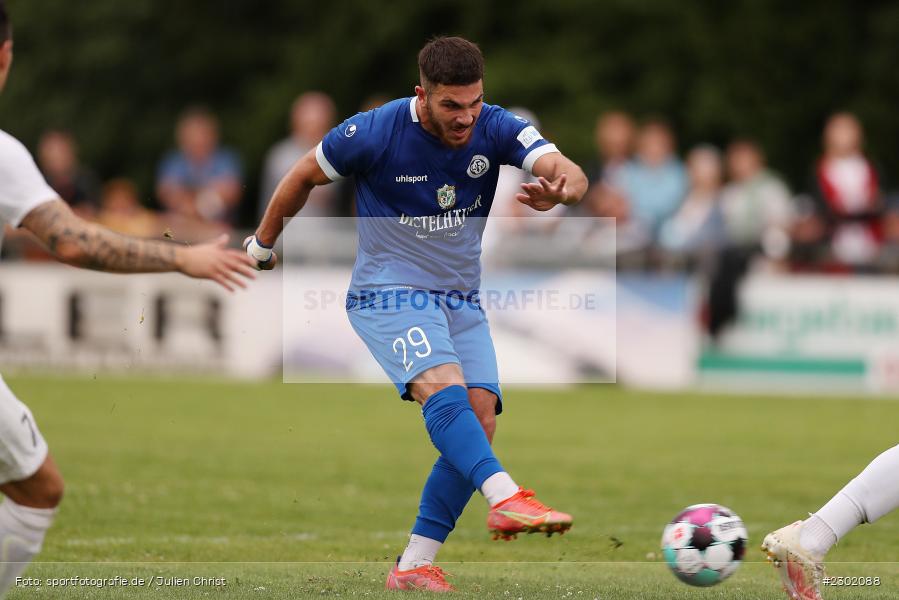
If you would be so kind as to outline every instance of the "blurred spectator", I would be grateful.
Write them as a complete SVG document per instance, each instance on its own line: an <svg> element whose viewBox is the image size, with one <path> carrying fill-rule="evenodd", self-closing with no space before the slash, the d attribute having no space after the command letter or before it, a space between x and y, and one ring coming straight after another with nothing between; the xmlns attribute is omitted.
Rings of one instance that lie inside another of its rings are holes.
<svg viewBox="0 0 899 600"><path fill-rule="evenodd" d="M136 186L128 179L121 178L111 180L104 185L101 200L101 207L97 217L98 222L111 230L128 235L145 238L162 237L163 232L156 214L143 206L139 199Z"/></svg>
<svg viewBox="0 0 899 600"><path fill-rule="evenodd" d="M41 136L38 147L38 162L44 176L49 184L72 209L82 217L92 218L98 207L98 181L95 175L79 163L77 146L70 132L58 130L49 130Z"/></svg>
<svg viewBox="0 0 899 600"><path fill-rule="evenodd" d="M785 259L790 249L789 233L795 214L787 186L765 166L765 158L761 148L754 142L747 140L737 140L728 145L727 164L731 181L723 191L721 205L726 234L726 243L720 254L709 284L707 329L714 340L738 315L738 287L747 273L754 258L761 254L775 260Z"/></svg>
<svg viewBox="0 0 899 600"><path fill-rule="evenodd" d="M661 121L653 120L644 125L637 136L636 156L615 172L612 184L623 193L628 205L629 218L652 239L656 239L661 224L677 211L687 191L687 177L683 166L676 156L674 136L669 126Z"/></svg>
<svg viewBox="0 0 899 600"><path fill-rule="evenodd" d="M597 121L594 133L595 137L595 145L598 152L598 163L591 176L591 180L595 182L610 182L615 180L616 173L631 159L633 151L635 128L632 118L626 113L618 111L609 111L600 115Z"/></svg>
<svg viewBox="0 0 899 600"><path fill-rule="evenodd" d="M319 143L327 132L335 125L336 111L335 105L329 96L321 92L311 91L300 95L293 103L290 114L290 136L274 145L267 153L264 165L258 215L263 214L278 184L296 162ZM306 216L322 216L335 214L333 205L337 188L332 186L318 186L311 192L302 214Z"/></svg>
<svg viewBox="0 0 899 600"><path fill-rule="evenodd" d="M800 194L794 198L796 212L790 232L790 253L789 257L792 269L800 271L811 268L816 269L825 266L830 258L830 253L826 242L827 234L827 227L820 215L817 202L808 194Z"/></svg>
<svg viewBox="0 0 899 600"><path fill-rule="evenodd" d="M731 182L724 188L721 205L727 236L728 245L739 247L757 247L761 244L767 255L773 258L784 258L789 246L788 234L794 214L789 190L782 180L766 168L765 158L760 147L751 140L736 140L729 145L727 152L727 165Z"/></svg>
<svg viewBox="0 0 899 600"><path fill-rule="evenodd" d="M883 180L875 165L863 152L864 135L862 125L852 113L842 112L833 115L827 120L823 137L823 155L816 163L810 188L815 204L815 217L823 221L831 254L838 263L859 268L870 265L877 259L881 241L881 219L883 208Z"/></svg>
<svg viewBox="0 0 899 600"><path fill-rule="evenodd" d="M217 120L208 110L201 108L190 108L180 117L176 129L176 140L178 149L165 156L159 167L157 178L157 194L163 210L184 218L233 225L242 193L242 175L240 161L235 153L219 146L219 128Z"/></svg>
<svg viewBox="0 0 899 600"><path fill-rule="evenodd" d="M584 199L581 210L592 216L616 219L622 222L618 225L623 227L630 213L626 197L620 190L614 188L616 176L631 157L633 149L635 128L632 118L626 113L618 111L607 111L598 117L594 133L594 141L597 152L597 161L589 171L590 185Z"/></svg>
<svg viewBox="0 0 899 600"><path fill-rule="evenodd" d="M884 215L882 229L883 243L878 260L878 266L882 271L893 274L899 274L899 198L895 197L887 201L887 209Z"/></svg>
<svg viewBox="0 0 899 600"><path fill-rule="evenodd" d="M720 204L723 173L721 153L716 147L704 145L692 149L687 158L687 170L689 181L689 189L685 198L677 212L661 226L659 237L659 243L663 250L688 255L693 259L719 246L723 237L723 221L720 209Z"/></svg>

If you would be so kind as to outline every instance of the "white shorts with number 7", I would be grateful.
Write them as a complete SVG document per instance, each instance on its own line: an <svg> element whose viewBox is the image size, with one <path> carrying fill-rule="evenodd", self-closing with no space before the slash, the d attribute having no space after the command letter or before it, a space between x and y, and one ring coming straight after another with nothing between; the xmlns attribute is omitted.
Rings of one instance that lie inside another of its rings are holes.
<svg viewBox="0 0 899 600"><path fill-rule="evenodd" d="M41 434L31 412L25 404L18 400L0 376L0 484L24 480L34 474L43 463L48 453L47 443Z"/></svg>

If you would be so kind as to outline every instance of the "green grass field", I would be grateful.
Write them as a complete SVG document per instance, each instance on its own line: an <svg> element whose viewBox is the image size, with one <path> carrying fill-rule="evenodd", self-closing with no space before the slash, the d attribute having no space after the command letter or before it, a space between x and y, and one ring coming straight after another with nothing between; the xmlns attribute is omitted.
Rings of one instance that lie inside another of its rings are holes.
<svg viewBox="0 0 899 600"><path fill-rule="evenodd" d="M10 386L32 409L67 480L67 496L38 561L26 573L45 585L13 590L8 598L249 598L384 597L383 581L390 562L401 551L415 515L420 487L436 456L415 406L397 400L390 388L114 379L8 378ZM477 495L439 557L465 598L782 599L776 575L756 548L765 532L813 511L879 452L896 444L899 403L885 400L753 397L625 392L611 385L563 391L508 390L495 444L501 461L518 481L537 490L543 500L575 515L575 528L564 537L523 537L513 542L492 542L484 526L486 503ZM691 589L675 580L659 557L658 543L664 524L685 505L714 501L734 508L746 521L751 538L748 560L728 582L708 590ZM825 598L896 598L899 587L899 514L850 534L831 554L830 575L879 575L880 587L826 589ZM143 587L47 587L50 577L143 577ZM225 585L157 585L155 577L225 578Z"/></svg>

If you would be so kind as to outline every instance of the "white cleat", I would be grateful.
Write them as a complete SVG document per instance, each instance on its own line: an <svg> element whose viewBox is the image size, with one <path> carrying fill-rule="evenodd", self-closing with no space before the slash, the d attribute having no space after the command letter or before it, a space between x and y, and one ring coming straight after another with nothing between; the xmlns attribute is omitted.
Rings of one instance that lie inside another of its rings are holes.
<svg viewBox="0 0 899 600"><path fill-rule="evenodd" d="M798 521L770 533L765 537L761 547L780 574L784 590L792 600L823 600L820 591L820 587L824 574L823 557L814 554L803 548L799 541L803 521Z"/></svg>

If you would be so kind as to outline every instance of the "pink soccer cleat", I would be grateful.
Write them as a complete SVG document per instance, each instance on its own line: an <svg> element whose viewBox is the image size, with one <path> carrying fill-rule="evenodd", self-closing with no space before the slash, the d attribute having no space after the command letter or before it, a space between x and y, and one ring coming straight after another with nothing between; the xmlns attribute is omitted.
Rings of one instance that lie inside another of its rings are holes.
<svg viewBox="0 0 899 600"><path fill-rule="evenodd" d="M493 539L501 539L510 540L516 538L518 533L532 533L536 532L545 533L548 537L555 533L561 534L571 528L573 520L571 515L556 511L537 500L533 491L520 488L516 494L492 507L488 513L487 524L488 529L493 535Z"/></svg>
<svg viewBox="0 0 899 600"><path fill-rule="evenodd" d="M386 590L407 591L450 592L455 591L454 587L445 580L446 574L441 568L433 565L427 565L404 571L398 570L399 558L389 573L385 586Z"/></svg>

